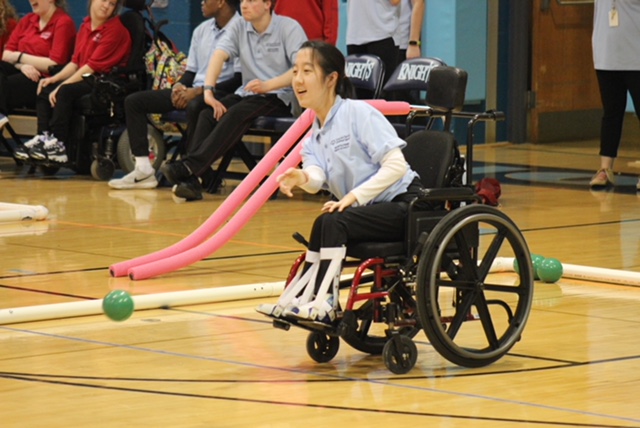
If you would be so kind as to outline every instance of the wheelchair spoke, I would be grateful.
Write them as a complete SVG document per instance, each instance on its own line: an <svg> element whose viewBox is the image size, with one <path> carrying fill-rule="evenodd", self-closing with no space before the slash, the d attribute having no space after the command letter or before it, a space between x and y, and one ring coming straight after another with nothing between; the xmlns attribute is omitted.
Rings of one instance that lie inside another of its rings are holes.
<svg viewBox="0 0 640 428"><path fill-rule="evenodd" d="M497 233L487 249L484 256L482 257L482 261L479 267L479 278L486 278L488 274L492 264L497 256L499 251L502 247L502 243L503 244L506 237L507 232L505 228L499 227Z"/></svg>
<svg viewBox="0 0 640 428"><path fill-rule="evenodd" d="M484 293L478 293L474 302L477 309L480 320L491 349L495 349L499 346L499 342L493 322Z"/></svg>
<svg viewBox="0 0 640 428"><path fill-rule="evenodd" d="M457 292L456 305L456 311L447 331L447 335L453 340L464 322L468 320L468 315L475 300L474 295L477 294L473 291Z"/></svg>
<svg viewBox="0 0 640 428"><path fill-rule="evenodd" d="M473 258L471 252L471 247L463 233L457 233L454 238L459 252L460 265L458 268L464 271L468 280L478 280L478 273L476 267L476 262Z"/></svg>
<svg viewBox="0 0 640 428"><path fill-rule="evenodd" d="M486 291L490 291L510 293L517 294L521 296L527 294L528 290L526 288L519 286L508 285L494 284L489 284L485 283L483 287Z"/></svg>

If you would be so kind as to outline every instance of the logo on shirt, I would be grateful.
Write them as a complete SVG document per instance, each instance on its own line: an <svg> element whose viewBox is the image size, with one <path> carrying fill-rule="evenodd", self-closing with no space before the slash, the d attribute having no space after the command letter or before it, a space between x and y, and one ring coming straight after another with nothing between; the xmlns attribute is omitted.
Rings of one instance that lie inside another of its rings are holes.
<svg viewBox="0 0 640 428"><path fill-rule="evenodd" d="M45 31L40 34L40 37L45 40L46 40L50 39L52 35L51 31Z"/></svg>
<svg viewBox="0 0 640 428"><path fill-rule="evenodd" d="M329 143L335 153L343 150L348 149L348 148L350 144L350 135L346 135L339 137L332 140Z"/></svg>
<svg viewBox="0 0 640 428"><path fill-rule="evenodd" d="M281 47L281 43L279 42L273 42L269 43L264 44L266 48L266 52L274 53L279 52Z"/></svg>
<svg viewBox="0 0 640 428"><path fill-rule="evenodd" d="M345 72L346 76L350 78L354 78L366 81L370 79L374 68L374 63L368 59L366 63L355 62L357 63L347 63L345 68Z"/></svg>
<svg viewBox="0 0 640 428"><path fill-rule="evenodd" d="M399 81L414 80L420 80L426 82L428 78L430 70L434 67L430 65L416 64L402 64L400 71L397 78Z"/></svg>

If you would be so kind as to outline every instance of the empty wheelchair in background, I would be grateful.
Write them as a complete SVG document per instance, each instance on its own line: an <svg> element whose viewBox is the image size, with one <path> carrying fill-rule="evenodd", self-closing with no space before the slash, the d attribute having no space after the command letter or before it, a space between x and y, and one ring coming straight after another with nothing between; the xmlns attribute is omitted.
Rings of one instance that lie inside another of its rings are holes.
<svg viewBox="0 0 640 428"><path fill-rule="evenodd" d="M382 356L387 369L397 374L407 373L415 366L418 352L413 337L422 329L434 349L450 362L467 367L480 367L493 363L505 355L520 339L531 308L534 275L528 247L522 233L509 217L494 207L483 205L471 186L464 184L465 161L452 134L446 131L421 130L406 137L405 157L413 169L419 173L424 188L418 197L411 202L407 219L405 240L401 242L356 242L347 244L347 258L343 266L345 270L353 269L353 278L341 280L341 288L349 289L346 304L331 324L288 318L273 318L274 327L286 330L293 326L308 330L307 353L317 362L329 362L338 352L340 339L361 352ZM450 119L451 110L461 110L467 74L458 68L439 66L431 69L429 78L433 85L445 82L453 86L447 91L434 91L426 97L438 108L423 107L433 117L443 116ZM497 257L511 257L520 267L513 273L492 273L492 266ZM304 253L295 262L289 273L287 284L294 278L304 259ZM488 113L485 120L496 120Z"/></svg>

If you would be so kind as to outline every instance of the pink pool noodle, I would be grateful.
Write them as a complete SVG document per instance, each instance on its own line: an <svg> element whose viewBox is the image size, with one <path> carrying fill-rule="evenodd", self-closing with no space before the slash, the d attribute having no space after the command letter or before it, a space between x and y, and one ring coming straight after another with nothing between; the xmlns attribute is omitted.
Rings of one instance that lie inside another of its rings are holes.
<svg viewBox="0 0 640 428"><path fill-rule="evenodd" d="M242 202L242 200L268 172L263 173L246 193L228 209L222 209L226 204L221 205L209 219L188 237L166 249L129 261L127 272L131 279L135 280L148 278L179 269L204 258L216 251L229 240L247 223L278 187L275 178L289 167L295 166L299 163L301 146L299 144L290 155L281 163L277 169L226 225L210 240L206 242L207 237L217 229ZM406 115L410 110L410 105L405 102L390 102L383 100L368 100L366 101L386 115ZM307 111L294 124L298 124L304 116L308 116L309 125L313 120L312 112ZM279 155L275 160L267 167L272 168L283 155ZM214 217L218 224L209 233ZM285 136L293 137L289 134L290 129L279 141L286 140ZM259 164L266 164L267 155ZM301 134L293 136L294 143ZM117 275L111 270L113 276L123 276L124 273ZM226 199L231 199L238 189ZM280 144L269 150L268 155ZM241 184L250 179L251 173ZM218 211L223 211L218 215Z"/></svg>
<svg viewBox="0 0 640 428"><path fill-rule="evenodd" d="M299 138L305 133L310 126L315 116L312 111L308 110L302 114L272 148L267 152L263 158L240 184L204 223L188 236L176 243L164 249L139 257L110 265L110 272L112 276L119 277L127 275L130 268L173 256L194 247L204 241L220 227L242 203L247 196L256 188L261 181Z"/></svg>
<svg viewBox="0 0 640 428"><path fill-rule="evenodd" d="M229 241L245 225L279 187L275 178L291 167L297 166L301 160L300 153L302 145L298 144L269 177L233 217L229 222L216 232L215 236L197 246L170 258L158 260L146 264L134 266L128 270L129 277L133 280L141 280L171 272L201 260L216 251Z"/></svg>

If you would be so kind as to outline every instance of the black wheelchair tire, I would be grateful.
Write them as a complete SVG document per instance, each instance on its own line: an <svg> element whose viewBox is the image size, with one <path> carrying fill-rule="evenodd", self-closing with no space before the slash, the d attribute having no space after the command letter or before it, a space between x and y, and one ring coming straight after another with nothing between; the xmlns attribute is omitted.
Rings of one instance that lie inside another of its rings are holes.
<svg viewBox="0 0 640 428"><path fill-rule="evenodd" d="M154 156L153 164L152 165L156 171L160 168L166 156L166 142L163 138L161 132L152 126L153 125L147 124L147 135L149 142L149 147ZM135 159L131 151L131 146L127 129L121 135L117 144L117 157L120 168L126 173L132 172L135 167Z"/></svg>

